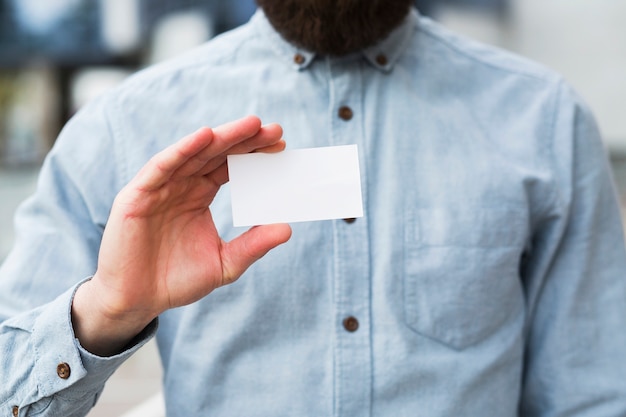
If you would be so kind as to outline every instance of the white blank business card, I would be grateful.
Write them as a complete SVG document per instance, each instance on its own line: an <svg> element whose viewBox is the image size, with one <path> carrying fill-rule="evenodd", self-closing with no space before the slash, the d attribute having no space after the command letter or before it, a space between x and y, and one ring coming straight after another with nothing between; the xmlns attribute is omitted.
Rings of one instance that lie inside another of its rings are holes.
<svg viewBox="0 0 626 417"><path fill-rule="evenodd" d="M228 166L234 227L266 224L363 217L363 211L358 153L356 145L291 150L273 154L256 153L228 156Z"/></svg>

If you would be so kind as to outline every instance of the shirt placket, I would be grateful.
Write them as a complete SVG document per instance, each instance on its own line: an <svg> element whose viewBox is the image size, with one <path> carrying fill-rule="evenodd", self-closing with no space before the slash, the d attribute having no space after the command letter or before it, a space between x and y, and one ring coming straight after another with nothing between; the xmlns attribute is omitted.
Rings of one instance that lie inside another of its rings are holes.
<svg viewBox="0 0 626 417"><path fill-rule="evenodd" d="M335 349L334 362L335 368L335 416L370 416L372 380L370 304L371 299L370 266L370 248L367 217L367 208L363 218L337 220L333 222L334 253ZM364 162L365 147L362 103L363 99L361 74L358 62L335 62L329 59L328 64L330 80L331 143L335 146L353 144L358 144L361 169L361 181L364 186L367 182ZM367 200L367 189L362 186L364 205Z"/></svg>

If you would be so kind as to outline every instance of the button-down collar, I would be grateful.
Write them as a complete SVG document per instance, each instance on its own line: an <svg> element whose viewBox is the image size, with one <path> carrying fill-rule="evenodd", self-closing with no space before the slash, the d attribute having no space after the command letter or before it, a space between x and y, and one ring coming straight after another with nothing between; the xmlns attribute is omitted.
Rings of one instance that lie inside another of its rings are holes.
<svg viewBox="0 0 626 417"><path fill-rule="evenodd" d="M387 72L391 71L393 67L406 48L412 32L414 31L418 24L419 16L417 10L413 9L405 19L402 24L395 29L384 39L378 43L362 51L362 55L366 58L369 63L383 72ZM280 34L276 32L260 8L252 18L252 22L262 36L266 37L273 48L280 57L291 64L297 70L304 70L312 63L316 56L316 53L299 48L286 41Z"/></svg>
<svg viewBox="0 0 626 417"><path fill-rule="evenodd" d="M385 72L390 72L395 64L407 47L411 35L418 25L419 16L417 10L413 9L405 19L402 24L391 32L392 33L380 42L364 50L363 53L367 60L375 67Z"/></svg>
<svg viewBox="0 0 626 417"><path fill-rule="evenodd" d="M315 53L296 47L285 40L272 26L261 9L259 8L251 20L252 24L261 35L266 38L268 42L281 59L289 63L297 70L302 70L308 67L315 58Z"/></svg>

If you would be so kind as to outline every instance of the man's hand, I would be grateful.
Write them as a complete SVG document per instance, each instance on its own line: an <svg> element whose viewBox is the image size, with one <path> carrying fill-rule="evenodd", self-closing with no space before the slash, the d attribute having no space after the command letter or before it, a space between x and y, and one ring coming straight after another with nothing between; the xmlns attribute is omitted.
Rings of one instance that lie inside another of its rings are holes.
<svg viewBox="0 0 626 417"><path fill-rule="evenodd" d="M195 302L220 286L233 282L254 262L290 238L291 230L288 225L274 225L254 227L230 242L223 241L218 234L209 207L221 185L228 181L226 155L253 152L278 152L285 148L280 125L261 126L259 118L248 117L214 129L204 128L174 144L151 159L128 185L116 197L102 240L97 271L93 278L78 289L73 302L72 317L75 332L83 347L95 354L104 356L117 353L152 320L165 310Z"/></svg>

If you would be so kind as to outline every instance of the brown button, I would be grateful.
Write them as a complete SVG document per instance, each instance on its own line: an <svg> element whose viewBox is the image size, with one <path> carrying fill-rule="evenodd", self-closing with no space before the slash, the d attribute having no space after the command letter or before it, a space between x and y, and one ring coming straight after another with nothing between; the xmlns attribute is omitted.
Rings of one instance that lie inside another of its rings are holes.
<svg viewBox="0 0 626 417"><path fill-rule="evenodd" d="M57 367L57 375L62 379L67 379L70 377L71 371L70 366L66 363L60 363Z"/></svg>
<svg viewBox="0 0 626 417"><path fill-rule="evenodd" d="M359 324L358 320L354 317L351 316L346 318L343 321L343 325L345 329L349 332L354 332L358 329L359 325Z"/></svg>
<svg viewBox="0 0 626 417"><path fill-rule="evenodd" d="M17 417L19 414L19 407L17 406L13 406L12 411L12 415L15 417Z"/></svg>
<svg viewBox="0 0 626 417"><path fill-rule="evenodd" d="M302 54L298 53L294 55L294 62L298 65L300 65L304 63L305 62L305 58Z"/></svg>
<svg viewBox="0 0 626 417"><path fill-rule="evenodd" d="M356 218L347 218L343 219L347 224L351 224L355 222L356 220Z"/></svg>
<svg viewBox="0 0 626 417"><path fill-rule="evenodd" d="M378 54L375 59L378 64L382 66L386 66L388 64L388 60L386 56L387 55L382 54Z"/></svg>
<svg viewBox="0 0 626 417"><path fill-rule="evenodd" d="M352 119L353 116L353 112L351 108L347 106L343 106L339 108L338 114L340 118L347 121L348 120Z"/></svg>

